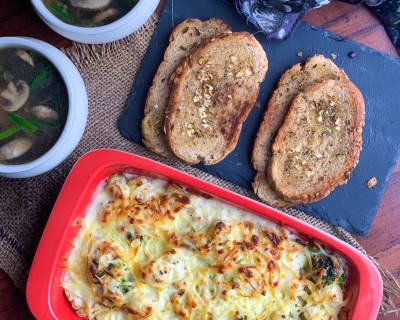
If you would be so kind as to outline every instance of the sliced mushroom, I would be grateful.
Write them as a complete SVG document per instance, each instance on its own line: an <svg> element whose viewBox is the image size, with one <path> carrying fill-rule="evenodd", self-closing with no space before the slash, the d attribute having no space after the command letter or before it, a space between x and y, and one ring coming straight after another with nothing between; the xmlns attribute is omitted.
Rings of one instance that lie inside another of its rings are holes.
<svg viewBox="0 0 400 320"><path fill-rule="evenodd" d="M22 138L17 138L7 143L0 147L0 160L11 160L17 158L21 156L25 153L32 147L33 143L33 141L27 138L21 137Z"/></svg>
<svg viewBox="0 0 400 320"><path fill-rule="evenodd" d="M99 13L93 18L93 22L96 24L98 24L106 20L116 16L120 12L115 8L109 8Z"/></svg>
<svg viewBox="0 0 400 320"><path fill-rule="evenodd" d="M90 10L99 10L109 5L109 4L111 0L70 0L70 3L72 7Z"/></svg>
<svg viewBox="0 0 400 320"><path fill-rule="evenodd" d="M49 107L43 105L40 105L33 107L31 110L32 115L36 118L41 120L50 121L57 121L59 116L57 112L53 109Z"/></svg>
<svg viewBox="0 0 400 320"><path fill-rule="evenodd" d="M16 55L23 60L33 67L35 66L32 56L25 50L21 49L19 49L16 51Z"/></svg>
<svg viewBox="0 0 400 320"><path fill-rule="evenodd" d="M15 85L13 81L9 82L6 89L4 89L0 95L0 105L5 111L12 112L16 111L22 107L26 102L29 96L30 90L28 84L22 80L18 80Z"/></svg>

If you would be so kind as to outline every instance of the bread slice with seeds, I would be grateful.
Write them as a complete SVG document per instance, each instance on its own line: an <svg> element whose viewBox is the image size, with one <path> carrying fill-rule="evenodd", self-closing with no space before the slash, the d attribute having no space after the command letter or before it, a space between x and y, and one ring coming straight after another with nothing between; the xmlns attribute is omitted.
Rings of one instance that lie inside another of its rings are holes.
<svg viewBox="0 0 400 320"><path fill-rule="evenodd" d="M164 129L164 123L165 111L167 107L171 85L169 79L177 67L188 54L205 39L220 34L230 32L230 26L220 19L213 18L205 21L194 19L188 19L176 26L169 39L169 44L165 52L164 57L153 80L151 87L148 94L144 109L144 117L142 123L142 134L144 144L152 151L168 157L173 155L165 138Z"/></svg>
<svg viewBox="0 0 400 320"><path fill-rule="evenodd" d="M310 56L304 64L296 64L286 71L281 77L277 84L277 86L270 99L255 141L252 156L253 167L257 170L257 174L253 183L253 188L255 192L259 197L273 206L282 207L286 207L294 205L289 201L285 200L274 191L267 176L267 172L268 162L270 158L271 146L276 135L283 122L294 97L307 87L318 82L329 79L347 79L346 74L330 60L321 55Z"/></svg>
<svg viewBox="0 0 400 320"><path fill-rule="evenodd" d="M319 200L325 197L338 186L346 183L352 171L357 164L362 146L362 129L364 125L364 101L361 93L350 81L342 80L327 80L308 87L294 99L282 126L279 131L272 146L272 154L269 164L268 172L276 190L283 198L295 203L307 203Z"/></svg>
<svg viewBox="0 0 400 320"><path fill-rule="evenodd" d="M268 63L266 53L254 36L246 32L239 32L219 36L207 40L189 56L177 69L174 81L174 86L171 91L169 106L165 121L167 139L171 148L176 156L187 162L195 164L201 162L207 165L218 163L226 157L235 147L238 141L242 126L257 100L260 84L263 80L267 71Z"/></svg>

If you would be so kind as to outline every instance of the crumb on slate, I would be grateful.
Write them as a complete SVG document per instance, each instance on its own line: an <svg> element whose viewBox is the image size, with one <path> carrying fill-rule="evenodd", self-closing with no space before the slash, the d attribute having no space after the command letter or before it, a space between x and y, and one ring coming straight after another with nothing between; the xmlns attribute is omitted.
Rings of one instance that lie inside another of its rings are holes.
<svg viewBox="0 0 400 320"><path fill-rule="evenodd" d="M331 55L332 59L336 59L337 57L338 56L334 53L331 53Z"/></svg>
<svg viewBox="0 0 400 320"><path fill-rule="evenodd" d="M373 177L369 179L367 183L369 189L370 187L370 189L376 186L378 182L376 177Z"/></svg>
<svg viewBox="0 0 400 320"><path fill-rule="evenodd" d="M355 58L356 54L354 51L350 51L348 54L348 57L351 59Z"/></svg>
<svg viewBox="0 0 400 320"><path fill-rule="evenodd" d="M297 56L300 57L304 56L303 55L303 53L304 52L301 51L297 52Z"/></svg>

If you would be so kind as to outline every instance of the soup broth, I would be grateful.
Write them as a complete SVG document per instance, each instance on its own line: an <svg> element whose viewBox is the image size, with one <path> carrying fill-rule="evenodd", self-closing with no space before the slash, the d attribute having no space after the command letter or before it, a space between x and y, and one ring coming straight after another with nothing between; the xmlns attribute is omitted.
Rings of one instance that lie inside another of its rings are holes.
<svg viewBox="0 0 400 320"><path fill-rule="evenodd" d="M102 26L114 22L129 12L136 4L138 0L43 0L44 3L51 12L60 19L65 22L73 25L85 27L93 27Z"/></svg>
<svg viewBox="0 0 400 320"><path fill-rule="evenodd" d="M68 100L67 91L63 79L53 65L41 55L33 51L21 48L0 49L0 163L10 165L28 163L40 157L53 146L60 136L65 124L68 108Z"/></svg>

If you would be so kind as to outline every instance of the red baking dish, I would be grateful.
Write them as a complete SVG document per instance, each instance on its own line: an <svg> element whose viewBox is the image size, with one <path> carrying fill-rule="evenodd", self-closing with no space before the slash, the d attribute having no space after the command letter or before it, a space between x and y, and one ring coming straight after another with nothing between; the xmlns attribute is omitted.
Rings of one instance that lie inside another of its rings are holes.
<svg viewBox="0 0 400 320"><path fill-rule="evenodd" d="M305 234L326 244L346 258L350 265L350 288L353 298L350 314L352 319L363 320L376 319L382 296L382 280L378 271L369 259L356 249L342 241L310 225L293 217L255 201L170 167L143 157L119 151L102 149L93 151L83 156L72 169L58 197L40 242L31 268L27 285L27 299L30 309L37 319L79 319L70 306L60 285L60 281L63 271L63 262L71 246L71 242L80 228L73 222L78 218L84 216L98 186L103 180L114 173L127 172L164 179L202 192L249 211L297 230L300 234Z"/></svg>

